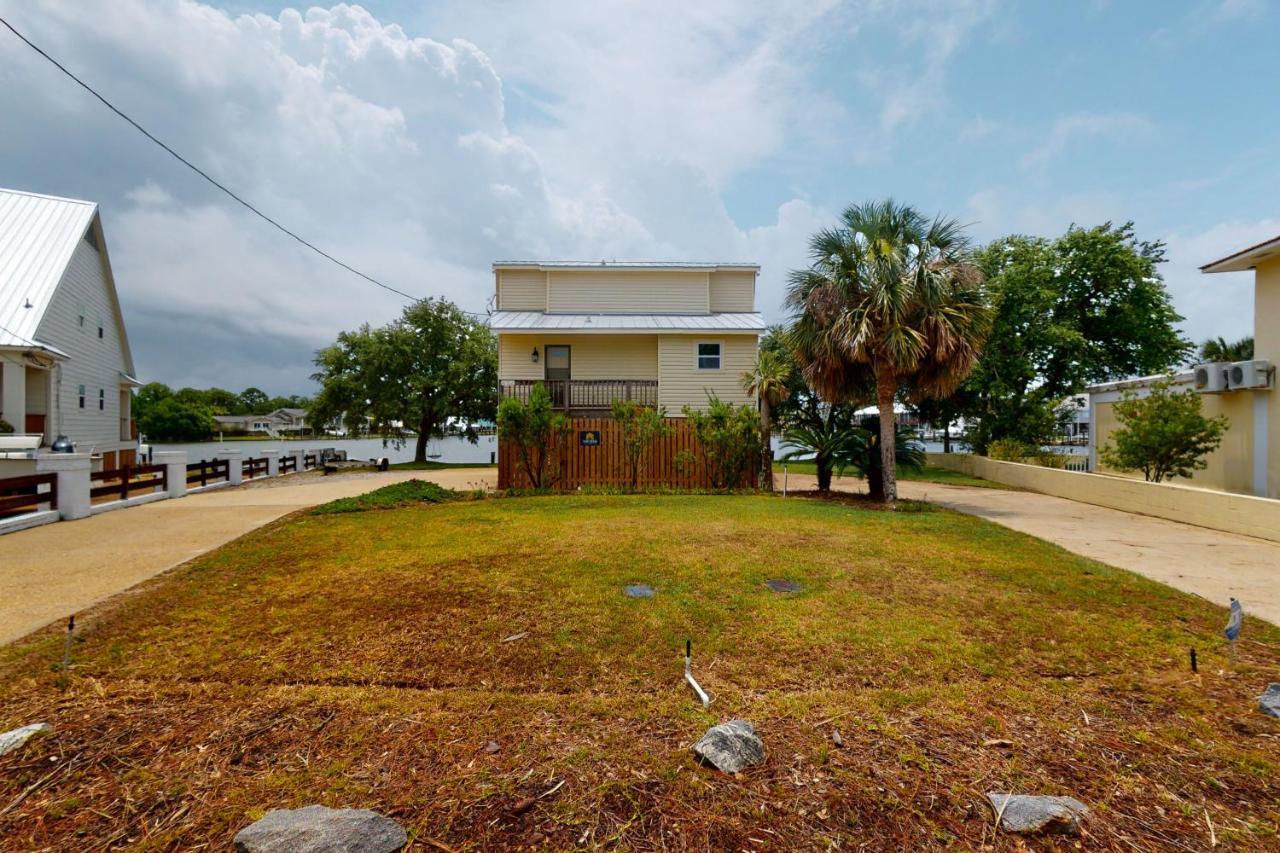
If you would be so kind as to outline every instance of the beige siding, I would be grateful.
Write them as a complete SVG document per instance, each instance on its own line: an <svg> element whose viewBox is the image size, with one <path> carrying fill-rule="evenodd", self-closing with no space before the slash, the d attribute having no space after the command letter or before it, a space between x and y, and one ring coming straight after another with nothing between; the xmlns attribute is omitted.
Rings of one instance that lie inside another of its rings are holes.
<svg viewBox="0 0 1280 853"><path fill-rule="evenodd" d="M698 409L705 407L711 391L722 400L736 404L748 404L753 402L742 388L741 375L752 367L757 349L757 339L755 335L666 335L658 337L658 362L659 402L667 408L670 415L679 417L684 404ZM701 342L719 342L723 345L720 370L700 370L697 366L697 344Z"/></svg>
<svg viewBox="0 0 1280 853"><path fill-rule="evenodd" d="M723 271L710 273L710 309L712 313L733 312L754 312L755 273L751 271Z"/></svg>
<svg viewBox="0 0 1280 853"><path fill-rule="evenodd" d="M499 338L499 378L503 380L534 380L544 378L546 344L570 345L571 379L640 379L653 380L658 378L658 338L653 335L604 335L600 334L578 335L519 335L501 334ZM531 361L531 353L536 347L539 353L539 360L536 364Z"/></svg>
<svg viewBox="0 0 1280 853"><path fill-rule="evenodd" d="M36 337L66 352L71 358L61 365L61 380L55 384L58 389L57 405L51 407L48 434L67 434L82 452L102 452L133 445L131 441L121 442L119 421L121 372L125 367L122 345L101 257L87 242L81 240L39 326ZM81 384L85 386L85 407L80 409L78 389ZM100 324L104 337L97 337ZM99 409L100 391L103 408Z"/></svg>
<svg viewBox="0 0 1280 853"><path fill-rule="evenodd" d="M709 274L705 272L640 271L608 270L562 271L550 271L548 282L547 311L563 313L649 313L704 314L709 312Z"/></svg>
<svg viewBox="0 0 1280 853"><path fill-rule="evenodd" d="M547 311L546 272L537 270L498 270L497 277L498 309L506 311Z"/></svg>

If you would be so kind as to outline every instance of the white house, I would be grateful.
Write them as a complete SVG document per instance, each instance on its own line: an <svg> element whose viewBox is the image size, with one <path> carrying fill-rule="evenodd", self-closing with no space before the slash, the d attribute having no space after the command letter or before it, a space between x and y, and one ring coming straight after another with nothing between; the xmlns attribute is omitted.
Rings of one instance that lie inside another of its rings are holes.
<svg viewBox="0 0 1280 853"><path fill-rule="evenodd" d="M93 453L101 467L110 469L134 462L136 432L131 415L131 388L138 384L109 260L98 206L92 202L0 189L0 417L17 433L46 448L60 436L68 436L77 451ZM22 442L9 436L8 445Z"/></svg>

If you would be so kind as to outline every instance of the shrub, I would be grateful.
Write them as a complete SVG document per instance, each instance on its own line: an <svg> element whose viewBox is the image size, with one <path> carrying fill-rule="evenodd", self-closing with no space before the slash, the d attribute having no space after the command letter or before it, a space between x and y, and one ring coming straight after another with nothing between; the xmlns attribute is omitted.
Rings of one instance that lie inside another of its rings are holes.
<svg viewBox="0 0 1280 853"><path fill-rule="evenodd" d="M707 472L713 489L722 490L738 487L753 470L756 454L760 452L759 417L753 409L747 406L736 407L719 399L715 394L708 394L708 408L699 411L686 405L683 410L697 441L698 453L696 457L687 450L677 455L677 464L687 472L700 461Z"/></svg>
<svg viewBox="0 0 1280 853"><path fill-rule="evenodd" d="M570 430L569 420L564 414L553 409L550 394L543 383L537 383L531 389L527 403L514 398L504 398L498 409L497 423L500 436L515 443L525 472L533 489L538 490L552 485L556 478L548 478L548 469L553 458L558 459L562 445Z"/></svg>
<svg viewBox="0 0 1280 853"><path fill-rule="evenodd" d="M359 496L338 499L311 509L313 514L332 514L397 508L411 505L441 503L459 499L464 496L473 497L475 493L460 493L430 482L415 479L389 485Z"/></svg>
<svg viewBox="0 0 1280 853"><path fill-rule="evenodd" d="M664 407L655 408L644 406L634 401L613 401L612 414L621 431L625 469L629 486L631 491L637 490L648 452L655 440L671 435L672 429L666 420L667 414Z"/></svg>
<svg viewBox="0 0 1280 853"><path fill-rule="evenodd" d="M1114 413L1121 425L1112 435L1112 440L1099 452L1105 465L1121 471L1142 470L1147 481L1159 482L1171 477L1189 477L1193 472L1208 467L1204 457L1218 447L1230 422L1224 415L1208 418L1201 414L1201 400L1197 393L1189 389L1179 392L1172 391L1172 381L1167 379L1154 384L1147 396L1139 397L1133 392L1126 392L1120 401L1114 405Z"/></svg>
<svg viewBox="0 0 1280 853"><path fill-rule="evenodd" d="M1040 454L1040 449L1036 445L1017 439L1006 438L993 441L988 445L988 457L994 460L1002 461L1021 462Z"/></svg>
<svg viewBox="0 0 1280 853"><path fill-rule="evenodd" d="M11 434L15 432L14 427L4 419L0 417L0 434Z"/></svg>

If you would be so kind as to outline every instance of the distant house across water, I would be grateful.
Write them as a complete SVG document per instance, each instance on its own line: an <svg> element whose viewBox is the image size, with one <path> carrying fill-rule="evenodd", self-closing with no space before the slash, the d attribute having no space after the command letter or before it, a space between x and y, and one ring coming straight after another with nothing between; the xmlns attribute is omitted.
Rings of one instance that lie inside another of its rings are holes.
<svg viewBox="0 0 1280 853"><path fill-rule="evenodd" d="M303 435L310 433L306 418L307 414L306 410L297 408L280 408L266 414L258 415L221 415L214 418L219 431L230 433L243 433L276 436Z"/></svg>

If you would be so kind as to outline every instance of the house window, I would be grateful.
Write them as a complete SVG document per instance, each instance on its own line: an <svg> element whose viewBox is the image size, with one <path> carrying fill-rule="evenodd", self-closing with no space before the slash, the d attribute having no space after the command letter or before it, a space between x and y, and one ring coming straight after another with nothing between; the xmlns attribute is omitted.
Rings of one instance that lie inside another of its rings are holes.
<svg viewBox="0 0 1280 853"><path fill-rule="evenodd" d="M97 334L99 339L104 339L104 327L100 324L97 330Z"/></svg>
<svg viewBox="0 0 1280 853"><path fill-rule="evenodd" d="M105 390L100 388L99 393L99 410L101 411L105 410Z"/></svg>
<svg viewBox="0 0 1280 853"><path fill-rule="evenodd" d="M78 394L79 408L84 409L86 402L86 385L78 385Z"/></svg>
<svg viewBox="0 0 1280 853"><path fill-rule="evenodd" d="M721 368L721 344L717 342L711 343L709 342L697 343L697 367L701 370L717 370Z"/></svg>

